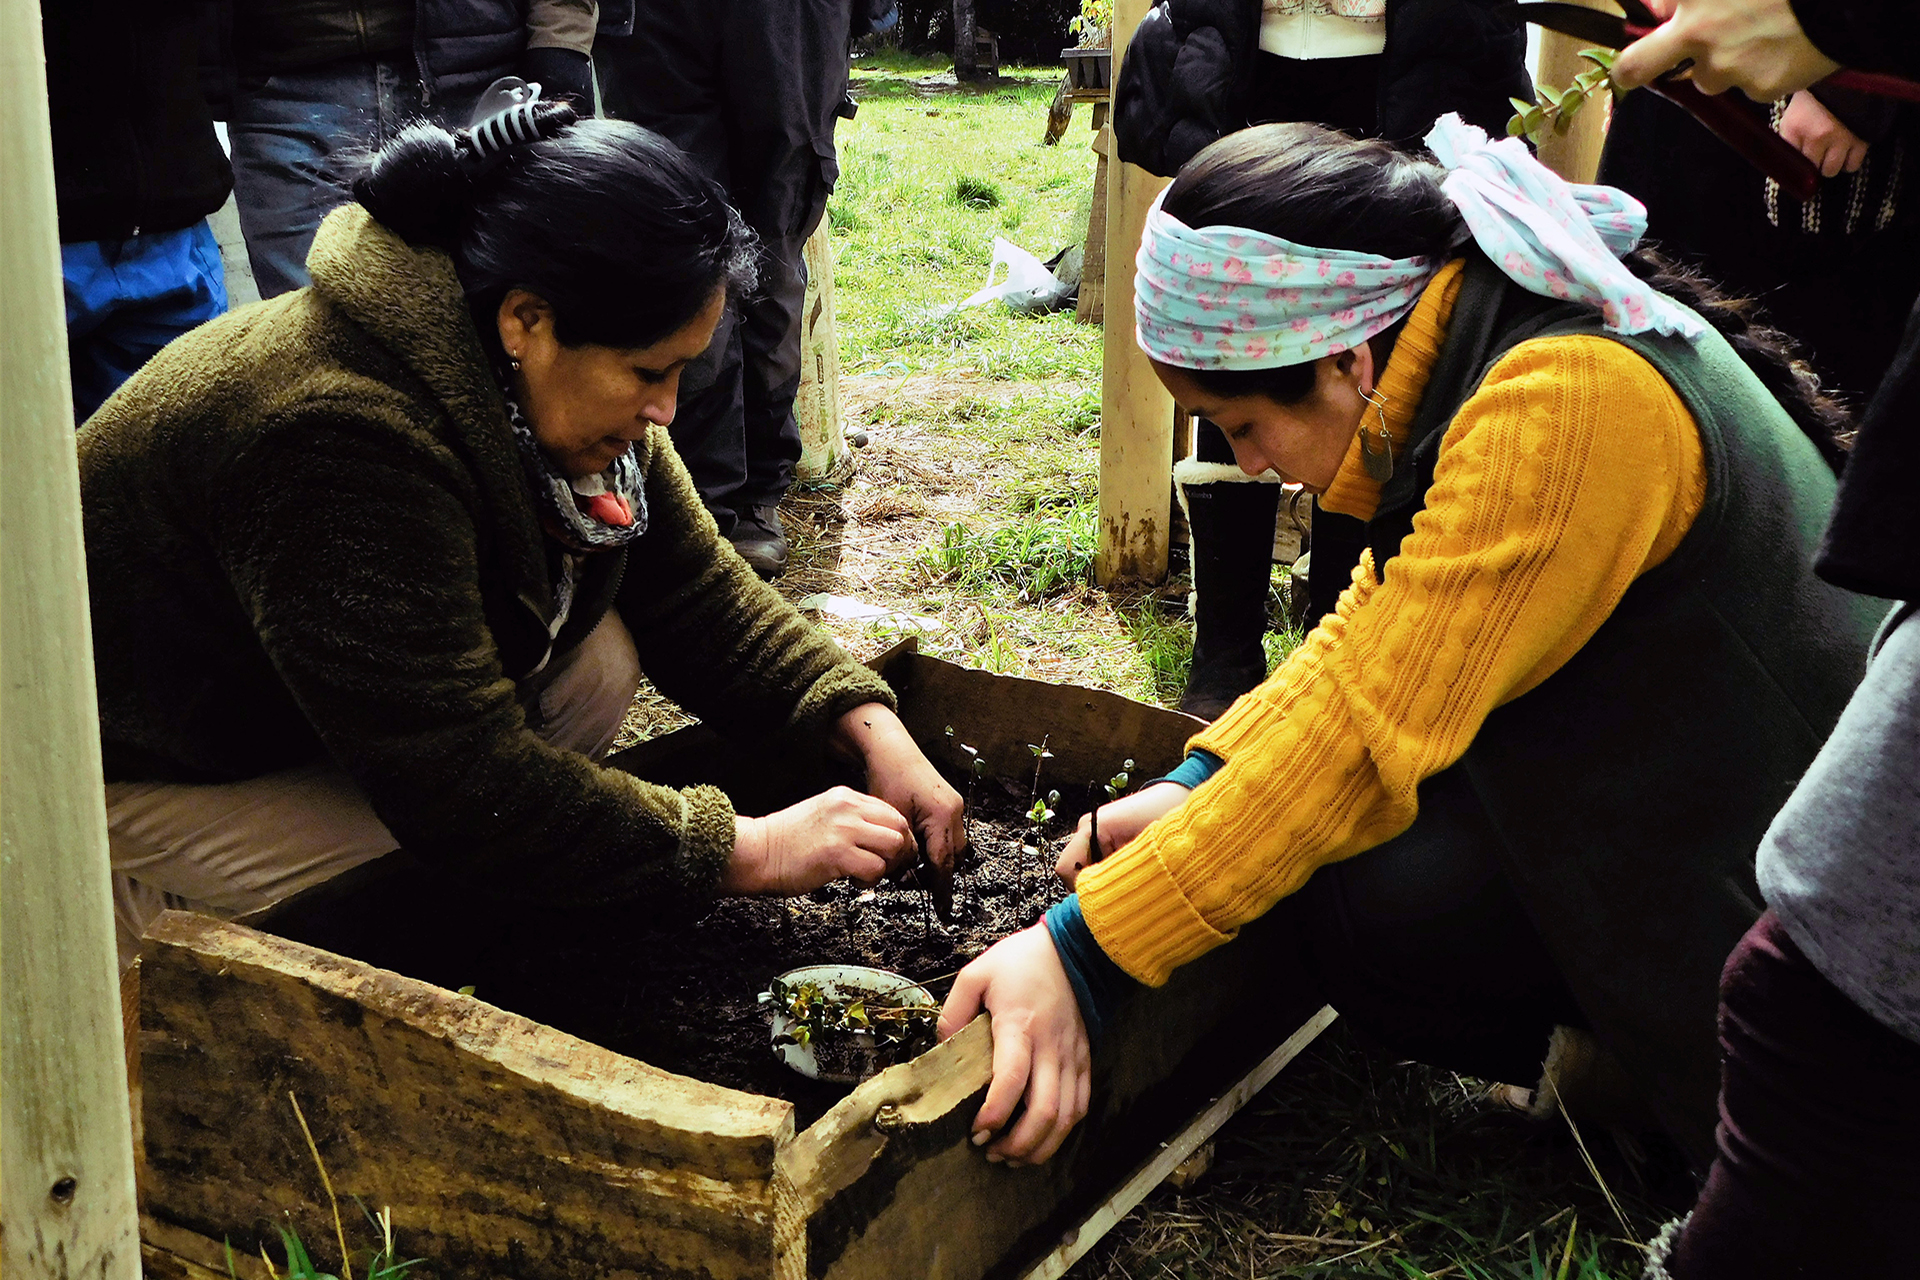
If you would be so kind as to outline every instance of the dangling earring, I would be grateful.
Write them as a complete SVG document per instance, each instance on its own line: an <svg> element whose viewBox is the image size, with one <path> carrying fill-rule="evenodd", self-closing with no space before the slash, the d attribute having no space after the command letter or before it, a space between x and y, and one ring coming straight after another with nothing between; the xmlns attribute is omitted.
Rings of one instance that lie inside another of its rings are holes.
<svg viewBox="0 0 1920 1280"><path fill-rule="evenodd" d="M1391 479L1394 469L1394 462L1391 436L1387 429L1385 418L1386 399L1371 390L1364 393L1364 398L1374 409L1377 420L1377 447L1370 439L1371 434L1363 416L1358 433L1363 465L1368 477L1378 484L1385 484Z"/></svg>
<svg viewBox="0 0 1920 1280"><path fill-rule="evenodd" d="M509 356L509 365L511 370L516 373L521 371L521 362L517 357Z"/></svg>

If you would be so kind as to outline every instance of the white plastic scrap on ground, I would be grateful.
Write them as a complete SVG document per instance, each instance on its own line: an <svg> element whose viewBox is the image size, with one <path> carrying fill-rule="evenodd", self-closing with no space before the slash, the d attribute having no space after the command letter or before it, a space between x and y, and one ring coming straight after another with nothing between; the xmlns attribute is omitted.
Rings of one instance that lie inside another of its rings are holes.
<svg viewBox="0 0 1920 1280"><path fill-rule="evenodd" d="M831 616L854 621L884 622L925 631L937 631L945 626L940 620L927 616L908 613L865 602L849 596L816 593L798 600L796 607L804 611L817 611Z"/></svg>
<svg viewBox="0 0 1920 1280"><path fill-rule="evenodd" d="M1019 246L1001 237L995 237L987 285L957 304L937 310L944 313L1002 302L1016 312L1037 314L1057 309L1074 291L1074 285L1060 280L1047 264ZM994 283L1002 265L1008 269L1005 279Z"/></svg>

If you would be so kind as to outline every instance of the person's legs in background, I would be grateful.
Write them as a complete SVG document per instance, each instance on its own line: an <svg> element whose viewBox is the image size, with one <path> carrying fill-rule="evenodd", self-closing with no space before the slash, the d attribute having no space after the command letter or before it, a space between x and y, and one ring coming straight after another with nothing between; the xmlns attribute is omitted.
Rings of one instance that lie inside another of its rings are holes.
<svg viewBox="0 0 1920 1280"><path fill-rule="evenodd" d="M1188 523L1195 640L1189 676L1179 704L1181 710L1208 720L1218 717L1236 698L1258 685L1268 674L1263 639L1267 629L1272 545L1282 488L1277 474L1249 477L1237 467L1225 435L1209 420L1194 421L1194 455L1175 464L1174 480Z"/></svg>
<svg viewBox="0 0 1920 1280"><path fill-rule="evenodd" d="M1271 553L1280 496L1278 476L1247 477L1235 466L1231 449L1217 426L1203 420L1194 422L1194 456L1176 463L1174 480L1188 520L1196 633L1192 664L1179 709L1211 720L1266 677L1264 638L1271 576ZM1377 56L1297 61L1262 52L1258 57L1248 113L1250 122L1314 121L1364 137L1374 129ZM1311 536L1309 606L1302 623L1310 629L1332 606L1348 582L1365 538L1361 522L1320 511L1316 505Z"/></svg>
<svg viewBox="0 0 1920 1280"><path fill-rule="evenodd" d="M309 284L305 262L316 230L327 213L352 199L347 185L353 166L415 119L430 117L452 128L465 127L477 95L436 96L430 113L424 103L417 69L410 59L337 61L313 68L239 78L228 122L237 206L260 296L270 298Z"/></svg>
<svg viewBox="0 0 1920 1280"><path fill-rule="evenodd" d="M707 507L748 563L769 577L784 569L787 546L776 508L791 482L801 445L793 408L800 377L800 315L806 287L801 248L821 220L832 177L832 116L844 92L849 9L843 0L810 0L770 12L741 4L665 0L639 8L632 37L603 38L595 48L602 100L609 115L638 122L667 136L725 188L764 244L761 288L733 309L711 349L683 375L680 403L670 432Z"/></svg>
<svg viewBox="0 0 1920 1280"><path fill-rule="evenodd" d="M83 424L109 395L173 338L225 312L228 302L219 250L206 219L180 230L136 235L126 240L72 243L61 246L75 425Z"/></svg>

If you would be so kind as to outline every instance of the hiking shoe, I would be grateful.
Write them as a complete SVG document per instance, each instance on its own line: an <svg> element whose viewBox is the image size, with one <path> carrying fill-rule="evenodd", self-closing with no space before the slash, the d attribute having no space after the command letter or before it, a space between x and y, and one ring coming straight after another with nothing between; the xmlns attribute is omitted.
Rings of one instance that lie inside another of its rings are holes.
<svg viewBox="0 0 1920 1280"><path fill-rule="evenodd" d="M780 576L786 568L788 557L788 541L776 507L769 504L751 508L740 515L728 537L737 552L763 578L770 579Z"/></svg>

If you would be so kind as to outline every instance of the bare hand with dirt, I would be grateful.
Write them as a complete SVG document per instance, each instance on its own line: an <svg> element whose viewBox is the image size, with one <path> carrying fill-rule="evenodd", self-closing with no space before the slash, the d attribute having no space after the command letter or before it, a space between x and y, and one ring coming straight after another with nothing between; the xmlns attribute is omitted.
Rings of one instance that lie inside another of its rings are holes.
<svg viewBox="0 0 1920 1280"><path fill-rule="evenodd" d="M1056 863L1056 874L1070 889L1076 884L1078 873L1092 862L1111 855L1130 842L1155 820L1179 807L1192 792L1178 783L1161 781L1150 785L1132 794L1098 807L1097 831L1099 843L1099 858L1093 856L1094 823L1092 814L1083 816Z"/></svg>
<svg viewBox="0 0 1920 1280"><path fill-rule="evenodd" d="M887 801L841 786L759 819L736 816L736 846L720 884L723 894L802 894L846 877L867 886L913 865L919 849L906 818Z"/></svg>
<svg viewBox="0 0 1920 1280"><path fill-rule="evenodd" d="M961 971L942 1010L938 1031L943 1041L963 1028L984 1008L992 1017L993 1073L986 1097L972 1125L972 1143L987 1146L987 1159L1016 1165L1039 1164L1049 1159L1088 1110L1091 1082L1090 1044L1073 989L1044 922L1003 939ZM1025 1108L1016 1121L1014 1113L1024 1096Z"/></svg>
<svg viewBox="0 0 1920 1280"><path fill-rule="evenodd" d="M870 793L892 805L906 819L925 857L920 882L935 898L944 920L950 912L953 865L966 841L963 800L931 764L892 709L870 702L845 713L835 725L834 746L847 758L865 763ZM911 861L906 866L893 868L896 875L915 869Z"/></svg>

